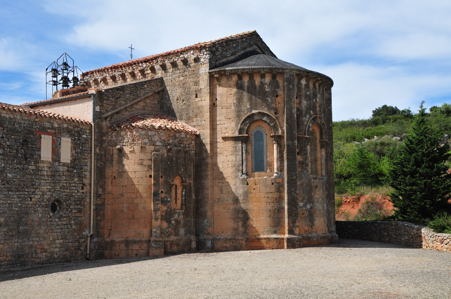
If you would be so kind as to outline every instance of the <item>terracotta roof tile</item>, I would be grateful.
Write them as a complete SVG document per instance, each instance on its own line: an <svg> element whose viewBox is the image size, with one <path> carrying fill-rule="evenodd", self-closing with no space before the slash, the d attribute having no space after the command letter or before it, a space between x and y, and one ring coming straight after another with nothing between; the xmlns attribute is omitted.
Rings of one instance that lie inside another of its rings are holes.
<svg viewBox="0 0 451 299"><path fill-rule="evenodd" d="M17 113L25 114L45 118L57 119L76 123L83 124L92 124L88 121L82 120L77 118L66 116L50 112L41 110L33 109L21 106L16 105L12 105L4 103L0 103L0 110L9 111Z"/></svg>
<svg viewBox="0 0 451 299"><path fill-rule="evenodd" d="M89 89L85 86L75 86L75 87L64 89L59 90L56 94L56 97L55 95L53 96L54 98L59 97L63 97L76 94L82 93L87 91Z"/></svg>
<svg viewBox="0 0 451 299"><path fill-rule="evenodd" d="M77 89L75 92L72 92L60 93L61 96L53 97L49 99L36 101L34 102L29 102L21 104L21 106L30 107L32 107L46 105L63 102L68 102L76 100L83 98L89 94L89 92L86 87L85 87ZM71 90L73 89L67 89L69 90L67 91Z"/></svg>
<svg viewBox="0 0 451 299"><path fill-rule="evenodd" d="M198 135L199 131L185 123L175 120L164 118L146 118L146 119L129 122L124 123L118 127L121 128L140 128L144 129L165 130L169 130L179 132L183 132L191 134Z"/></svg>
<svg viewBox="0 0 451 299"><path fill-rule="evenodd" d="M122 68L138 64L143 63L149 62L163 57L185 52L191 50L197 49L201 49L212 45L230 40L237 39L256 34L255 30L232 35L211 41L197 43L193 45L170 51L144 57L135 59L129 61L123 62L100 68L88 71L83 73L81 77L92 74L115 69Z"/></svg>

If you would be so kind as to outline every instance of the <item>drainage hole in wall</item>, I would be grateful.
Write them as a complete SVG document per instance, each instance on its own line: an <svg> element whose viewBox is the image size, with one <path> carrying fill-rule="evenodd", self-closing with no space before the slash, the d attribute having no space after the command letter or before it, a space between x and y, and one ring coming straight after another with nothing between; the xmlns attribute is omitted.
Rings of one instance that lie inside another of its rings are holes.
<svg viewBox="0 0 451 299"><path fill-rule="evenodd" d="M58 200L54 200L50 205L50 210L52 214L53 214L57 213L60 209L61 207L61 202Z"/></svg>

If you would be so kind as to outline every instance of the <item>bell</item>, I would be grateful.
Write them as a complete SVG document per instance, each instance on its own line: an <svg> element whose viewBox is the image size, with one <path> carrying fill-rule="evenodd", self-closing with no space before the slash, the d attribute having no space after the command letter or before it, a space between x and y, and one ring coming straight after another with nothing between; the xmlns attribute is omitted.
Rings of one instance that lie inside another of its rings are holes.
<svg viewBox="0 0 451 299"><path fill-rule="evenodd" d="M73 87L80 85L79 84L79 78L75 76L72 78Z"/></svg>
<svg viewBox="0 0 451 299"><path fill-rule="evenodd" d="M53 68L51 70L51 75L52 77L57 78L59 73L58 70L59 69Z"/></svg>
<svg viewBox="0 0 451 299"><path fill-rule="evenodd" d="M70 81L69 77L65 76L63 76L61 77L62 87L64 88L68 88L70 83Z"/></svg>
<svg viewBox="0 0 451 299"><path fill-rule="evenodd" d="M68 63L67 62L63 62L61 65L61 69L64 71L70 70L69 69L70 67Z"/></svg>

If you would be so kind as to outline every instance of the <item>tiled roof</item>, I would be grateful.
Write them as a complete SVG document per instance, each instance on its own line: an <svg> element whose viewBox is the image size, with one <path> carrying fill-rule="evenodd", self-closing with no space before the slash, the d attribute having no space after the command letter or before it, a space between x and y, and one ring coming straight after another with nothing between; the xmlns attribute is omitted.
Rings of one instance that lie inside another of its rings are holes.
<svg viewBox="0 0 451 299"><path fill-rule="evenodd" d="M89 93L89 91L84 87L78 86L80 87L77 87L65 90L61 90L59 94L61 96L56 96L46 100L42 100L38 101L25 103L21 104L21 106L29 107L33 107L46 105L63 102L67 102L87 97Z"/></svg>
<svg viewBox="0 0 451 299"><path fill-rule="evenodd" d="M233 70L240 70L245 69L249 70L258 69L286 69L306 71L307 69L301 67L293 64L265 54L257 54L252 56L251 56L230 64L211 70L214 71L219 71L224 70L228 71Z"/></svg>
<svg viewBox="0 0 451 299"><path fill-rule="evenodd" d="M38 117L56 119L83 124L92 124L88 121L82 120L77 118L66 116L50 112L41 110L33 109L21 106L7 104L5 103L0 103L0 110L9 111L23 114L36 116Z"/></svg>
<svg viewBox="0 0 451 299"><path fill-rule="evenodd" d="M56 96L54 94L54 97L64 97L67 96L81 93L85 92L89 89L85 86L79 86L81 85L73 87L72 88L62 89L58 91L57 90Z"/></svg>
<svg viewBox="0 0 451 299"><path fill-rule="evenodd" d="M322 76L328 79L333 84L332 79L325 75L296 65L266 54L256 54L243 59L220 67L210 70L210 72L233 71L250 71L266 69L273 70L290 70L306 72Z"/></svg>
<svg viewBox="0 0 451 299"><path fill-rule="evenodd" d="M183 132L191 134L198 135L199 131L185 123L179 121L163 118L146 118L146 119L129 122L123 124L118 127L123 128L139 128L144 129L165 130L169 130L179 132Z"/></svg>
<svg viewBox="0 0 451 299"><path fill-rule="evenodd" d="M97 69L91 70L83 73L82 76L89 75L95 73L121 68L127 67L133 65L152 61L163 57L181 53L191 50L197 49L201 49L212 45L230 40L237 39L249 36L257 33L254 29L253 31L249 31L225 37L219 39L206 42L197 43L193 45L170 51L144 57L135 59L128 61L111 65Z"/></svg>

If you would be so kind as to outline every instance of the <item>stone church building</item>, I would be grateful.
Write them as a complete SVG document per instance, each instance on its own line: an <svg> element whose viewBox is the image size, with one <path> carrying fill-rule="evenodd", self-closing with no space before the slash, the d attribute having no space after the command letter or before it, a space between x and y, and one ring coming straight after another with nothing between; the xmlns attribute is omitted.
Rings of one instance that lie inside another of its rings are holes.
<svg viewBox="0 0 451 299"><path fill-rule="evenodd" d="M255 31L251 31L162 53L104 67L82 73L82 85L56 92L51 99L17 106L0 103L0 205L0 267L6 267L93 258L160 256L181 252L289 248L330 243L335 240L334 197L332 165L332 134L331 89L334 82L327 76L278 59Z"/></svg>

